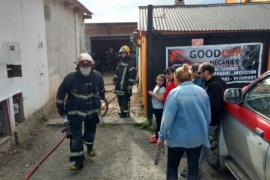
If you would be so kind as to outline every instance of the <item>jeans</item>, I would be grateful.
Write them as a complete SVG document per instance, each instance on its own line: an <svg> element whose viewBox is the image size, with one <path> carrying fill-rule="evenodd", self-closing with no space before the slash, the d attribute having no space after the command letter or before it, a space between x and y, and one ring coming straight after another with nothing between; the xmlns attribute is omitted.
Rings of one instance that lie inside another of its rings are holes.
<svg viewBox="0 0 270 180"><path fill-rule="evenodd" d="M206 155L207 148L204 146L203 145L201 152L199 160L199 170L200 170L202 166L205 159ZM210 134L217 129L218 126L209 126L208 129L208 134Z"/></svg>
<svg viewBox="0 0 270 180"><path fill-rule="evenodd" d="M168 147L167 167L167 175L166 173L167 180L178 180L178 167L180 163L181 158L185 151L186 151L187 156L188 170L187 180L193 180L198 179L199 171L198 165L199 161L200 154L202 146L198 146L200 147L192 148L186 148L180 147L170 148Z"/></svg>

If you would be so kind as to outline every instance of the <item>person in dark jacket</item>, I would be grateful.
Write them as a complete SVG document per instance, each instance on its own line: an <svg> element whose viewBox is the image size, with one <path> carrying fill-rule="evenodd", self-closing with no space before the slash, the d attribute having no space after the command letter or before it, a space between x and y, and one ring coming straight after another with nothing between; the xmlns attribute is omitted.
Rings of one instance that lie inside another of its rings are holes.
<svg viewBox="0 0 270 180"><path fill-rule="evenodd" d="M211 63L205 62L206 63L202 63L199 67L198 74L201 79L205 82L205 89L208 95L209 95L211 108L211 121L210 126L215 126L219 125L221 116L221 114L223 111L223 102L224 92L226 88L226 82L222 80L220 76L216 75L214 75L215 69L213 65Z"/></svg>
<svg viewBox="0 0 270 180"><path fill-rule="evenodd" d="M211 120L210 125L208 129L208 133L210 134L217 129L217 128L220 123L221 117L223 110L223 106L224 92L226 88L226 81L222 80L220 76L216 75L214 75L215 70L214 66L210 63L209 62L205 62L200 65L198 70L198 74L201 79L205 82L205 89L208 95L210 100L211 112ZM199 164L199 169L201 169L201 167L205 158L206 152L206 147L203 147L201 153Z"/></svg>
<svg viewBox="0 0 270 180"><path fill-rule="evenodd" d="M117 57L115 53L114 54L114 50L115 49L111 48L107 51L107 55L108 69L109 73L115 72L113 71L115 70L117 63Z"/></svg>
<svg viewBox="0 0 270 180"><path fill-rule="evenodd" d="M130 55L130 48L125 45L120 48L119 52L120 56L120 59L114 74L113 83L115 85L115 89L114 92L117 96L120 110L119 116L122 118L129 117L130 115L130 109L129 105L130 97L132 93L132 87L136 77L136 71L134 63L131 58Z"/></svg>
<svg viewBox="0 0 270 180"><path fill-rule="evenodd" d="M84 167L83 161L85 160L84 154L84 150L83 143L87 146L88 155L93 156L95 155L95 150L94 152L93 147L96 131L96 126L99 122L98 114L100 107L100 99L104 99L104 83L102 75L98 72L93 69L93 65L94 61L90 55L86 53L81 53L77 60L77 65L76 72L69 73L64 79L60 85L57 92L56 100L56 104L59 114L63 117L67 117L70 123L70 130L71 134L70 143L70 162L76 161L74 165L69 168L72 170L77 170ZM82 135L82 125L84 121L84 132Z"/></svg>

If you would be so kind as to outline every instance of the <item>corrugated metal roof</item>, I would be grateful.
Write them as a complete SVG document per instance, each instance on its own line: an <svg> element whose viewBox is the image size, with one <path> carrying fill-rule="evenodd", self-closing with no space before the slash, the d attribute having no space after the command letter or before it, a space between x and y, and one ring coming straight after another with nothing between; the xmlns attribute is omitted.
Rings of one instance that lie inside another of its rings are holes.
<svg viewBox="0 0 270 180"><path fill-rule="evenodd" d="M223 4L201 5L194 5L172 6L153 6L153 27L155 30L166 31L235 31L258 30L270 30L270 3L235 3L233 4ZM139 19L138 30L147 31L147 6L139 6Z"/></svg>

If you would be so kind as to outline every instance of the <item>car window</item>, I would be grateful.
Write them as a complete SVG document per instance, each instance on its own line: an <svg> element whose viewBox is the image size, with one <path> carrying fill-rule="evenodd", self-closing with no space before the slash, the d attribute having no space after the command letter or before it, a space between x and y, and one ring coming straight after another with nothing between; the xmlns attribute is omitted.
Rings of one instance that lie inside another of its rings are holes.
<svg viewBox="0 0 270 180"><path fill-rule="evenodd" d="M270 118L270 76L261 81L254 87L248 92L244 98L244 104L257 112L269 118Z"/></svg>

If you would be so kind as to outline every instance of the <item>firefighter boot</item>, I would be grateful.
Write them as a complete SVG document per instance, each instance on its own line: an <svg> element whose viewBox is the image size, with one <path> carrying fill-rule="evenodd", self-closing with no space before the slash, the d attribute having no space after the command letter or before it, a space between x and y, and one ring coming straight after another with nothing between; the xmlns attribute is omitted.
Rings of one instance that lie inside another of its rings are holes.
<svg viewBox="0 0 270 180"><path fill-rule="evenodd" d="M87 151L89 156L95 156L95 151L93 150L93 146L87 146Z"/></svg>
<svg viewBox="0 0 270 180"><path fill-rule="evenodd" d="M120 118L125 118L130 117L129 113L122 113L121 115L120 113Z"/></svg>
<svg viewBox="0 0 270 180"><path fill-rule="evenodd" d="M122 108L118 114L120 117L123 113L123 111Z"/></svg>
<svg viewBox="0 0 270 180"><path fill-rule="evenodd" d="M70 170L78 170L83 168L84 166L84 165L83 161L76 161L76 163L70 167Z"/></svg>

